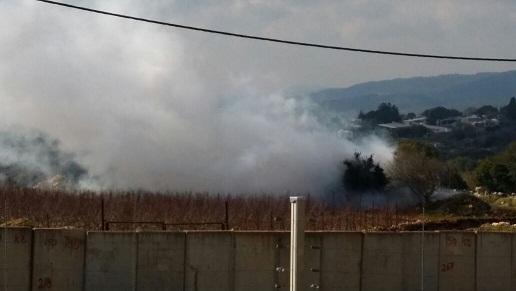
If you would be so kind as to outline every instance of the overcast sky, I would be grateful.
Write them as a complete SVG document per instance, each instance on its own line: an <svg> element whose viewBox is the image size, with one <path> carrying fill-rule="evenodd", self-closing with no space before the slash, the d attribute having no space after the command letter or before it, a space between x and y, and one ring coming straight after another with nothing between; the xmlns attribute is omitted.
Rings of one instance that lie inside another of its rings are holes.
<svg viewBox="0 0 516 291"><path fill-rule="evenodd" d="M362 146L337 140L334 133L325 131L310 114L306 105L283 96L284 89L303 88L346 87L360 82L404 77L459 73L496 72L516 69L515 64L419 59L373 55L292 46L206 34L83 12L29 0L0 0L0 122L3 129L18 126L43 130L60 139L64 148L77 153L78 159L100 178L99 184L104 187L141 187L151 189L188 189L218 191L318 191L338 174L338 160L358 149L388 160L389 147L379 141ZM516 1L366 1L197 1L129 0L63 1L67 3L145 18L238 33L339 46L412 53L501 58L516 58Z"/></svg>

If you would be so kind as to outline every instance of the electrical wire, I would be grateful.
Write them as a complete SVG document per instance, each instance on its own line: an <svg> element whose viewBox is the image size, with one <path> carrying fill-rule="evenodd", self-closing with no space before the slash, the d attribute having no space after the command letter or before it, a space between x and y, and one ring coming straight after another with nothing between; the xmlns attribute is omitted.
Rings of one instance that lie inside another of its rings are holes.
<svg viewBox="0 0 516 291"><path fill-rule="evenodd" d="M288 40L264 37L242 34L204 28L184 25L159 21L143 18L109 12L59 2L46 0L34 0L36 1L65 7L100 14L150 23L155 24L172 27L209 33L241 38L257 40L284 44L327 49L365 53L397 56L423 58L460 60L473 61L508 62L516 62L516 59L510 58L495 58L475 57L457 56L439 55L412 53L407 53L391 51L374 50L337 46L326 45L314 43L301 42Z"/></svg>

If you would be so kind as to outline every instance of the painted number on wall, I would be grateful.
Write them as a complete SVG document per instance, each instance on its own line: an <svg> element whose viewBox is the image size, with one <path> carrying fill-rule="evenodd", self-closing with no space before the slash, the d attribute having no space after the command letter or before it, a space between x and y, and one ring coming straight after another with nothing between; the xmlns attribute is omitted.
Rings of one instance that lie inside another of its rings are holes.
<svg viewBox="0 0 516 291"><path fill-rule="evenodd" d="M57 242L57 240L53 238L49 238L45 240L44 245L53 247L56 246Z"/></svg>
<svg viewBox="0 0 516 291"><path fill-rule="evenodd" d="M457 240L455 237L451 236L446 236L446 246L450 246L453 247L457 246L458 241ZM461 241L462 245L466 246L467 247L471 247L472 245L472 241L470 238L462 237Z"/></svg>
<svg viewBox="0 0 516 291"><path fill-rule="evenodd" d="M82 245L82 241L77 239L75 239L65 236L65 243L64 247L65 249L76 250Z"/></svg>
<svg viewBox="0 0 516 291"><path fill-rule="evenodd" d="M449 246L456 246L457 244L457 239L455 237L451 236L446 236L446 245Z"/></svg>
<svg viewBox="0 0 516 291"><path fill-rule="evenodd" d="M51 289L52 286L52 282L51 278L39 278L38 281L38 289Z"/></svg>
<svg viewBox="0 0 516 291"><path fill-rule="evenodd" d="M14 243L17 244L25 244L27 241L24 234L15 234L15 238Z"/></svg>
<svg viewBox="0 0 516 291"><path fill-rule="evenodd" d="M450 271L454 269L454 262L448 262L450 263L442 264L441 267L441 272L446 272Z"/></svg>
<svg viewBox="0 0 516 291"><path fill-rule="evenodd" d="M467 238L463 237L462 240L463 245L469 247L473 246L472 245L472 240L469 238Z"/></svg>

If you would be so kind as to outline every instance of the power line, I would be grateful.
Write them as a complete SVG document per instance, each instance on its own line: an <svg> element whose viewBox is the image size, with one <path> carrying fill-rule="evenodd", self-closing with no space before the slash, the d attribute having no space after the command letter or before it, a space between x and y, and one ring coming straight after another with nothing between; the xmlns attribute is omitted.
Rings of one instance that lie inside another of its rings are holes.
<svg viewBox="0 0 516 291"><path fill-rule="evenodd" d="M321 44L301 42L272 38L241 34L203 28L165 22L142 18L99 10L84 7L58 2L46 0L35 0L37 1L66 7L94 13L106 15L139 21L166 26L203 32L228 36L272 42L285 44L319 48L365 53L387 55L388 55L423 58L444 59L476 61L507 62L516 62L516 59L506 58L495 58L473 57L439 55L407 53L388 51L374 50L335 46L325 45Z"/></svg>

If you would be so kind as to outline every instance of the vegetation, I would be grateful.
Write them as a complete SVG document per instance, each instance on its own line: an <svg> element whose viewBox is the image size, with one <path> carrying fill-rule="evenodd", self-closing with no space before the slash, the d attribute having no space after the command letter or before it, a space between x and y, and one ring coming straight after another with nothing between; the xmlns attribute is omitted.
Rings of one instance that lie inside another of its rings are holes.
<svg viewBox="0 0 516 291"><path fill-rule="evenodd" d="M74 227L89 230L101 230L101 206L104 199L106 221L124 221L128 223L110 225L110 230L129 230L133 229L156 230L162 229L162 224L133 224L134 221L162 222L172 224L167 226L167 230L225 229L225 205L228 204L228 228L236 230L288 230L290 223L290 203L287 195L239 195L231 196L202 193L105 192L99 193L85 192L73 193L58 191L44 191L33 189L10 189L2 188L0 192L0 200L6 202L8 212L0 211L0 221L9 226L52 227ZM334 208L319 199L308 197L307 204L307 230L345 230L352 231L383 230L420 230L422 218L417 208L409 207L402 208L394 206L372 206L364 210L344 205ZM428 204L429 214L424 217L427 229L465 229L492 222L509 221L513 225L516 221L516 197L486 196L477 197L467 194L462 194ZM191 224L191 223L209 222L214 224Z"/></svg>
<svg viewBox="0 0 516 291"><path fill-rule="evenodd" d="M453 109L448 109L444 107L440 106L438 107L437 107L425 110L422 114L423 116L427 117L427 121L429 124L436 125L437 121L448 118L462 116L462 114L460 111Z"/></svg>
<svg viewBox="0 0 516 291"><path fill-rule="evenodd" d="M431 214L447 215L462 216L469 216L480 217L485 215L491 213L491 205L484 201L472 195L466 194L458 194L447 199L440 201L432 202L427 205L427 208Z"/></svg>
<svg viewBox="0 0 516 291"><path fill-rule="evenodd" d="M346 168L342 177L342 182L346 190L363 192L370 191L380 191L384 189L388 183L388 179L379 164L374 162L372 155L363 158L360 153L355 152L353 159L342 161Z"/></svg>
<svg viewBox="0 0 516 291"><path fill-rule="evenodd" d="M508 119L513 121L516 120L516 98L514 97L513 96L510 100L509 104L501 109L501 113Z"/></svg>
<svg viewBox="0 0 516 291"><path fill-rule="evenodd" d="M475 170L476 178L479 184L480 185L486 187L490 192L516 193L516 142L512 142L506 149L494 156L481 161Z"/></svg>
<svg viewBox="0 0 516 291"><path fill-rule="evenodd" d="M379 124L384 123L398 122L402 120L398 109L396 105L392 105L391 103L382 103L378 106L378 110L370 111L365 114L361 111L358 116L358 118L371 125L375 125Z"/></svg>
<svg viewBox="0 0 516 291"><path fill-rule="evenodd" d="M0 222L12 226L49 227L72 227L90 230L100 230L102 225L102 199L104 203L105 221L122 221L127 223L110 225L109 230L149 229L162 230L162 224L133 224L134 221L161 222L172 224L167 226L167 230L202 230L227 228L237 230L288 230L290 226L290 204L288 195L221 195L187 192L179 193L127 192L81 192L73 193L61 191L44 191L33 189L0 188L0 200L7 205L7 212L0 211ZM405 224L418 219L418 213L412 209L386 206L359 209L352 206L343 206L334 208L321 199L308 196L306 206L307 230L347 230L358 231L376 229L388 229L399 224ZM228 216L226 226L226 203Z"/></svg>
<svg viewBox="0 0 516 291"><path fill-rule="evenodd" d="M474 113L478 115L483 115L489 118L495 118L498 116L499 110L495 107L491 105L484 105L477 109Z"/></svg>
<svg viewBox="0 0 516 291"><path fill-rule="evenodd" d="M428 203L433 194L440 185L441 179L440 175L444 169L444 165L438 158L438 153L434 148L424 143L416 141L401 141L395 152L393 161L389 169L389 173L392 179L407 187L424 203Z"/></svg>
<svg viewBox="0 0 516 291"><path fill-rule="evenodd" d="M507 105L503 106L499 109L491 105L485 105L478 108L469 108L463 113L459 111L442 107L435 107L426 110L421 114L427 118L427 124L438 124L438 121L451 117L465 117L461 119L448 120L448 132L432 132L432 128L425 125L413 125L409 127L400 127L391 132L391 137L399 144L394 154L394 159L388 170L388 176L394 185L405 185L424 201L429 201L434 192L438 187L473 190L477 187L482 186L489 192L500 192L508 195L516 192L516 114L516 98L512 97ZM361 135L369 133L379 127L371 127L371 122L377 122L379 113L393 111L387 109L398 109L395 105L388 103L382 103L377 110L365 114L361 112L360 116L370 123L364 124ZM410 113L403 118L414 118L416 114Z"/></svg>

